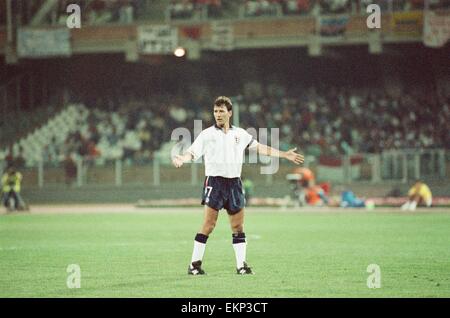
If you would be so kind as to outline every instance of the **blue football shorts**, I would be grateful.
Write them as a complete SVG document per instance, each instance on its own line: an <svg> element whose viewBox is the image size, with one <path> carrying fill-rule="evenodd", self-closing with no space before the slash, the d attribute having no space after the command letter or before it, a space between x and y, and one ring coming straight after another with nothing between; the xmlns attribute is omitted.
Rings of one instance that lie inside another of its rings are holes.
<svg viewBox="0 0 450 318"><path fill-rule="evenodd" d="M226 209L228 214L232 215L238 213L245 205L245 198L243 190L242 182L240 178L226 178L218 176L209 176L205 178L201 205L208 205L209 207L218 211L224 208Z"/></svg>

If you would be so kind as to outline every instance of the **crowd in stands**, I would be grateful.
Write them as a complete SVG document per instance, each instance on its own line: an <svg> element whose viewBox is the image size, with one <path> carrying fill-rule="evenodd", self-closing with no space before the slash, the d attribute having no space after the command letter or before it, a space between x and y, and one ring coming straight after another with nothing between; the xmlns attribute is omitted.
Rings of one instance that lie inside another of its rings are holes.
<svg viewBox="0 0 450 318"><path fill-rule="evenodd" d="M136 13L139 9L139 0L95 0L91 1L79 0L63 0L58 2L56 10L55 9L56 19L58 24L65 25L68 13L67 10L68 5L73 4L79 5L82 13L81 15L82 21L90 25L102 24L106 23L115 22L125 24L131 23L134 21ZM55 17L51 18L55 20Z"/></svg>
<svg viewBox="0 0 450 318"><path fill-rule="evenodd" d="M296 0L170 0L167 9L171 19L192 19L234 17L249 17L291 15L342 13L358 13L365 12L368 4L378 4L382 11L395 10L393 11L424 9L424 0ZM82 22L91 25L107 23L120 23L124 24L131 23L141 16L145 16L145 11L152 10L151 4L143 5L144 1L136 0L60 0L53 11L47 17L47 23L65 25L68 14L66 10L68 5L75 4L80 6ZM17 1L13 3L14 16L21 19L20 24L26 25L30 22L34 14L38 11L45 1L41 0L34 1ZM429 8L433 9L444 8L450 8L450 0L429 0ZM5 1L0 1L0 26L6 24L6 12Z"/></svg>
<svg viewBox="0 0 450 318"><path fill-rule="evenodd" d="M82 24L86 24L93 25L113 22L126 24L133 22L138 12L142 11L141 0L58 0L53 8L44 16L43 24L62 25L66 25L67 17L74 11L67 12L68 6L72 4L79 6L81 15ZM22 25L26 25L30 23L32 19L45 3L45 0L38 0L30 1L18 0L12 2L12 6L13 16L19 19L18 23ZM0 1L0 24L7 11L1 11L2 3L6 1Z"/></svg>
<svg viewBox="0 0 450 318"><path fill-rule="evenodd" d="M318 13L326 14L331 13L354 13L365 12L368 5L373 4L379 5L382 11L387 11L392 10L396 11L422 9L424 8L424 0L397 0L393 1L389 0L171 0L168 6L169 14L172 19L209 18L217 18L228 16L224 12L235 10L237 6L244 10L244 16L250 17L257 16L270 16L299 14ZM129 23L133 21L135 15L144 9L139 6L139 0L95 0L90 2L82 0L79 0L74 2L84 6L83 12L88 12L88 18L90 23L99 23L116 21L124 23ZM429 6L431 9L442 8L450 8L450 0L429 0ZM73 3L74 1L65 0L58 3L65 13L66 3Z"/></svg>
<svg viewBox="0 0 450 318"><path fill-rule="evenodd" d="M228 7L231 2L230 0L172 0L168 7L171 19L187 19L195 17L202 17L217 18L221 17L223 13Z"/></svg>
<svg viewBox="0 0 450 318"><path fill-rule="evenodd" d="M315 0L173 0L169 7L171 14L171 18L179 19L205 16L205 14L201 15L195 13L206 9L206 17L215 18L224 16L224 12L228 9L234 10L238 7L238 11L234 12L235 16L255 17L260 16L275 16L283 14L294 14L305 13L309 11L311 4ZM241 13L238 12L240 9Z"/></svg>
<svg viewBox="0 0 450 318"><path fill-rule="evenodd" d="M314 14L349 13L353 13L366 12L367 5L374 4L379 5L382 11L390 11L388 10L398 11L420 9L424 9L424 0L400 0L396 1L384 0L245 0L245 15L249 16L274 15L278 14L280 8L284 15L297 14L306 14L310 13ZM429 3L431 9L438 8L450 8L450 3L448 0L431 0Z"/></svg>
<svg viewBox="0 0 450 318"><path fill-rule="evenodd" d="M133 22L135 15L142 9L139 4L143 1L137 0L57 0L54 7L49 13L48 12L40 24L54 24L66 25L66 21L68 16L72 11L68 13L67 9L70 4L74 4L80 7L82 23L93 24L98 24L111 22L128 23ZM21 25L28 25L36 14L46 2L45 0L35 0L31 1L21 0L16 0L11 2L12 15L14 24ZM6 25L6 1L0 0L0 26Z"/></svg>
<svg viewBox="0 0 450 318"><path fill-rule="evenodd" d="M242 98L241 113L242 127L280 127L280 143L283 147L298 146L313 155L318 156L324 154L333 155L359 153L378 153L384 150L421 147L426 148L438 147L445 148L450 147L450 137L445 128L450 117L450 96L421 94L412 90L393 96L386 91L380 89L360 90L341 87L324 87L320 88L312 87L304 93L297 95L280 93L269 95L263 95L256 99Z"/></svg>
<svg viewBox="0 0 450 318"><path fill-rule="evenodd" d="M243 94L235 97L234 102L239 104L241 128L279 128L281 149L297 146L306 154L315 156L363 153L378 153L384 150L411 148L450 148L450 136L447 131L450 120L450 97L440 94L420 93L411 89L394 95L383 89L361 89L325 86L310 88L299 93L289 92L281 87L267 87L262 90L246 89ZM96 105L85 107L71 108L71 115L63 120L55 119L50 127L44 127L39 134L34 133L33 142L39 142L39 147L31 144L31 137L16 143L13 148L0 151L0 159L15 160L20 157L23 166L25 160L31 161L35 154L41 152L44 162L56 165L69 156L83 158L87 161L101 164L120 158L129 163L147 163L151 161L155 152L170 140L173 129L184 126L192 132L194 119L202 120L203 129L214 123L210 104L205 103L204 107L195 107L181 98L164 96L152 97L150 101L132 100L112 110Z"/></svg>
<svg viewBox="0 0 450 318"><path fill-rule="evenodd" d="M227 8L233 8L232 3L238 3L241 7L242 14L238 15L246 17L271 16L307 14L355 13L366 12L367 5L374 4L379 5L382 11L387 11L392 10L396 11L422 9L424 8L424 0L397 0L393 1L387 0L233 0L173 0L169 7L171 14L171 18L180 19L199 17L203 15L196 15L195 12L207 8L207 17L220 17ZM431 9L440 8L446 8L450 7L450 2L447 0L430 0L429 5Z"/></svg>

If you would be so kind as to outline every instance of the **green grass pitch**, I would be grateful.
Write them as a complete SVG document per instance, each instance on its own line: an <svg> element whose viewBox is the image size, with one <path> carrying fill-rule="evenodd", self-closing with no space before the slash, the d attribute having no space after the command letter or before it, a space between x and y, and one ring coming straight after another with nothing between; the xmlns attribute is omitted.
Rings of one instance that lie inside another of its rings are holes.
<svg viewBox="0 0 450 318"><path fill-rule="evenodd" d="M202 222L203 212L200 208L182 213L165 211L104 214L28 214L0 216L0 297L257 297L450 297L450 213L383 213L371 212L325 213L304 212L300 213L262 212L249 209L246 216L245 229L248 238L247 259L257 275L239 276L235 274L235 262L228 219L225 212L220 212L218 223L207 244L203 267L208 275L195 277L187 276L187 267L192 253L193 239ZM81 288L70 289L65 285L69 275L66 271L68 264L79 264L81 271ZM381 268L381 288L371 289L367 287L367 266L375 263Z"/></svg>

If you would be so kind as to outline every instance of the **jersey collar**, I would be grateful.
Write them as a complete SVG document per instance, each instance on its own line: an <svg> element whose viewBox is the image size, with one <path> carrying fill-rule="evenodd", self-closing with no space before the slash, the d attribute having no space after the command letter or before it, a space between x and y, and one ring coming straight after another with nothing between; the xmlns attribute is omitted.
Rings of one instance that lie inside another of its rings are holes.
<svg viewBox="0 0 450 318"><path fill-rule="evenodd" d="M224 130L216 124L214 124L214 127L219 130ZM230 129L235 129L236 127L237 126L230 125Z"/></svg>

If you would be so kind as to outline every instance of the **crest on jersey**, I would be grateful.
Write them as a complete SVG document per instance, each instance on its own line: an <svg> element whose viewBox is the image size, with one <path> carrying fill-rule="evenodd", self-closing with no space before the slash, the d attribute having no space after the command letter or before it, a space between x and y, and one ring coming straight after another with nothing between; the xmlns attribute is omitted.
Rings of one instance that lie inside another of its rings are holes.
<svg viewBox="0 0 450 318"><path fill-rule="evenodd" d="M235 136L235 143L238 144L240 140L241 139L237 136Z"/></svg>

